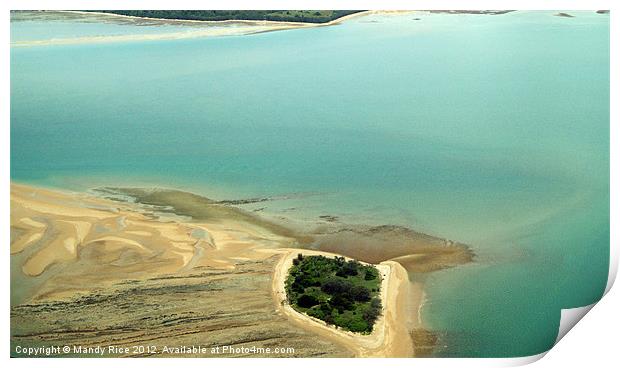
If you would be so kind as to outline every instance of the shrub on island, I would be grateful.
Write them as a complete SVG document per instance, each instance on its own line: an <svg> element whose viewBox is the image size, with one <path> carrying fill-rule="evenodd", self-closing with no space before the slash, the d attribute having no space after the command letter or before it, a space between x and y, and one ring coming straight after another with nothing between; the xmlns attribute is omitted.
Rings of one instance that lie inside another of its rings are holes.
<svg viewBox="0 0 620 368"><path fill-rule="evenodd" d="M377 269L373 266L363 264L354 260L345 261L344 257L306 256L300 253L294 260L285 284L288 303L298 311L326 322L328 324L340 327L350 331L366 334L371 332L375 322L381 313L381 301L379 297L381 278Z"/></svg>
<svg viewBox="0 0 620 368"><path fill-rule="evenodd" d="M325 23L345 16L359 12L362 10L95 10L98 12L103 12L131 16L164 19L193 20L206 21L241 20L274 21L286 21L316 23Z"/></svg>

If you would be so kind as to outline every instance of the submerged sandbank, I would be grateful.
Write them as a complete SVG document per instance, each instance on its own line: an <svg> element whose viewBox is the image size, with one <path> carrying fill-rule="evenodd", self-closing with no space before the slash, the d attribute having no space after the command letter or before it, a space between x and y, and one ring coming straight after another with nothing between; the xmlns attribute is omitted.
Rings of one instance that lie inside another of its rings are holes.
<svg viewBox="0 0 620 368"><path fill-rule="evenodd" d="M419 309L424 298L422 284L410 283L407 271L399 262L387 259L375 262L385 277L382 293L384 314L373 335L361 336L332 329L286 308L281 302L281 289L291 255L320 252L307 249L343 242L342 250L329 253L350 256L356 253L350 243L365 237L375 246L392 232L403 233L403 228L360 227L348 225L344 231L290 228L265 217L191 193L173 190L128 188L98 189L99 196L83 193L68 193L11 183L11 253L12 341L26 345L43 336L51 342L64 343L76 342L78 338L97 344L115 336L104 331L89 337L55 331L49 321L79 330L84 322L81 311L87 309L89 314L112 326L122 325L123 334L143 334L149 339L160 339L164 331L151 335L150 329L164 327L160 322L168 318L158 312L148 327L138 320L148 306L134 298L146 293L171 314L184 321L181 330L190 331L183 339L197 338L217 344L223 343L221 334L209 334L198 326L222 311L247 309L239 325L233 314L216 325L233 329L225 336L230 341L247 339L247 328L255 332L249 341L264 341L265 332L278 343L289 343L286 336L293 334L299 356L411 356L418 353L414 346L420 328ZM438 240L423 247L420 239L437 239L422 234L410 250L402 244L396 253L384 252L387 256L413 250L423 255L425 249L434 249L435 253L468 253L468 248ZM121 295L126 308L120 318L111 306ZM439 264L422 268L433 269L456 265L443 259ZM376 258L381 250L367 248L367 257ZM356 229L348 244L342 235ZM195 305L213 305L213 309L195 310ZM318 334L332 342L314 343ZM419 262L437 262L430 255ZM252 326L265 324L272 326L254 330ZM224 282L224 286L213 289L213 285ZM176 304L180 297L183 301L182 307ZM408 235L418 234L409 230Z"/></svg>

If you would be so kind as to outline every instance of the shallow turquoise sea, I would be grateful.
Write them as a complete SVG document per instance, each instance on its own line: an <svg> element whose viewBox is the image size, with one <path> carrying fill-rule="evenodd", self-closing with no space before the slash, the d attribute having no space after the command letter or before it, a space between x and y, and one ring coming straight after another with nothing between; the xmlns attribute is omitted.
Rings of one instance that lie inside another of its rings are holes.
<svg viewBox="0 0 620 368"><path fill-rule="evenodd" d="M266 211L311 220L322 214L338 215L348 222L372 224L398 224L472 245L477 255L476 263L431 274L427 281L428 300L421 313L426 324L441 335L439 356L526 356L546 350L555 342L561 309L590 304L601 297L607 281L609 251L609 17L591 12L571 12L576 18L555 17L548 11L496 15L447 15L422 13L360 17L336 26L237 36L178 40L25 47L11 48L11 179L22 182L78 190L101 185L152 185L189 189L217 199L285 195L292 199L270 202ZM74 35L70 22L49 22L44 32L40 22L12 22L12 40L27 40ZM129 33L132 27L104 23L75 26L90 35ZM137 28L136 32L169 32L165 27Z"/></svg>

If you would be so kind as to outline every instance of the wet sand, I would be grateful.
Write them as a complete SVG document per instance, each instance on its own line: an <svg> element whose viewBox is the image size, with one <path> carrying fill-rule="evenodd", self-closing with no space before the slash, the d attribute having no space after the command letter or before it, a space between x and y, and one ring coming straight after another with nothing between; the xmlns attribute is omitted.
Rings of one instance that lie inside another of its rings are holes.
<svg viewBox="0 0 620 368"><path fill-rule="evenodd" d="M282 250L284 254L276 266L273 282L274 295L279 309L295 323L318 334L323 337L340 343L355 351L357 357L411 357L413 353L413 344L407 328L403 321L407 321L407 312L406 303L410 290L406 271L397 262L387 261L376 265L382 277L380 297L382 302L382 314L375 323L372 333L368 335L354 333L328 325L322 321L294 310L286 300L285 282L293 260L299 252L305 255L322 255L328 257L340 256L337 254L324 252L294 249Z"/></svg>
<svg viewBox="0 0 620 368"><path fill-rule="evenodd" d="M414 343L422 327L418 309L424 299L422 285L409 282L411 272L424 272L457 265L472 257L467 247L397 227L345 226L339 230L320 226L302 231L229 205L190 193L173 190L128 188L99 188L98 195L64 192L11 183L11 343L26 346L40 342L64 344L74 342L86 345L127 342L140 336L141 341L164 344L189 343L274 345L295 346L295 356L418 356ZM288 268L284 266L291 256L314 247L334 247L334 253L377 264L386 277L382 293L384 313L372 335L362 336L327 327L282 305L282 278ZM391 241L416 238L416 242L406 242L387 252L377 247L391 235ZM359 250L350 245L366 238ZM418 252L408 259L400 253ZM122 311L114 306L122 299Z"/></svg>
<svg viewBox="0 0 620 368"><path fill-rule="evenodd" d="M290 246L297 240L276 234L261 226L237 217L215 217L210 220L190 221L185 217L169 214L162 216L145 206L109 200L79 193L66 193L12 183L11 188L11 270L11 341L13 345L29 346L74 344L83 346L148 344L159 347L188 345L248 347L291 347L295 352L264 356L298 357L315 356L346 357L354 354L346 347L330 342L317 341L316 335L292 324L276 310L271 292L273 269L279 255L265 251ZM225 356L256 356L251 353Z"/></svg>

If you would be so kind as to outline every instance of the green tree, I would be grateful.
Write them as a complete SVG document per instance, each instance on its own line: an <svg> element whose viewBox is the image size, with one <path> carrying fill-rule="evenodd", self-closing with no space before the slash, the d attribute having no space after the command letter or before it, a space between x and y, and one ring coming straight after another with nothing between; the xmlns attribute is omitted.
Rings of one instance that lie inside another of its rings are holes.
<svg viewBox="0 0 620 368"><path fill-rule="evenodd" d="M352 297L355 301L366 302L371 300L371 294L369 289L364 286L360 285L356 285L351 288L350 293Z"/></svg>
<svg viewBox="0 0 620 368"><path fill-rule="evenodd" d="M316 297L307 294L303 294L298 298L297 303L300 307L306 308L310 308L314 306L319 304L319 302Z"/></svg>
<svg viewBox="0 0 620 368"><path fill-rule="evenodd" d="M368 281L369 280L373 280L377 278L378 277L378 273L376 269L372 267L367 267L365 270L365 272L364 279Z"/></svg>

